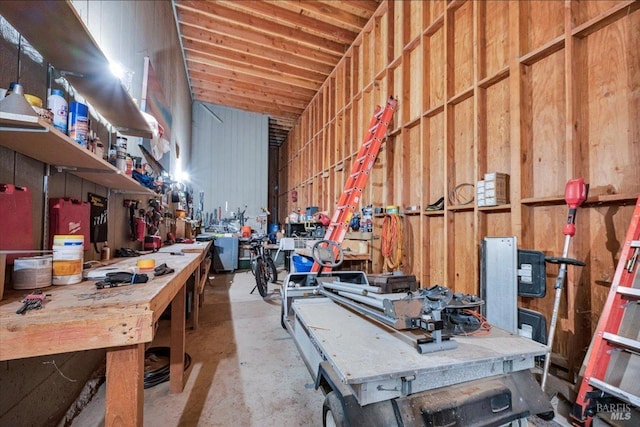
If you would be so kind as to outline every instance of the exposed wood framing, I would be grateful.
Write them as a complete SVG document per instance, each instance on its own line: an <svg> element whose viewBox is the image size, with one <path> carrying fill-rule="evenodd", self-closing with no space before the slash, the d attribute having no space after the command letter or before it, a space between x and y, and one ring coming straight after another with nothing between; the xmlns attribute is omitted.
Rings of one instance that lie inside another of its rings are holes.
<svg viewBox="0 0 640 427"><path fill-rule="evenodd" d="M581 176L590 184L589 200L578 212L577 231L570 256L587 262L585 269L571 268L562 305L553 358L565 361L569 376L577 371L607 293L620 248L640 187L640 125L637 120L640 95L640 2L634 1L390 1L384 1L307 107L279 151L279 209L282 218L297 207L314 206L333 211L345 181L344 171L349 169L375 106L394 94L400 101L387 139L374 166L361 204L375 207L421 205L422 212L405 214L402 221L405 228L403 272L417 275L423 287L441 283L459 292L479 293L481 240L488 236L516 236L520 249L535 249L556 257L562 252L567 211L563 190L568 179ZM443 211L424 212L424 208L464 183L474 184L488 172L503 172L510 175L510 203L494 207L480 207L448 200ZM553 303L553 291L543 299L520 298L520 305L550 316ZM374 273L384 270L379 241L374 238L372 258ZM547 288L551 291L558 267L548 266ZM380 237L381 216L374 218L374 236ZM291 202L291 191L298 193L298 202Z"/></svg>

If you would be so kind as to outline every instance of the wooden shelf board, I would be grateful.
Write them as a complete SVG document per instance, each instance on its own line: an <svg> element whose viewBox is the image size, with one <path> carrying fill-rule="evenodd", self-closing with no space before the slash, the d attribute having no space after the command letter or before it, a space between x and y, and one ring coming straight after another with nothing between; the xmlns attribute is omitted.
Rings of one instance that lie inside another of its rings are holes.
<svg viewBox="0 0 640 427"><path fill-rule="evenodd" d="M564 196L553 196L551 197L540 197L524 198L520 201L523 205L536 206L551 205L566 204Z"/></svg>
<svg viewBox="0 0 640 427"><path fill-rule="evenodd" d="M411 119L406 123L402 126L406 129L408 129L420 124L421 117L419 116Z"/></svg>
<svg viewBox="0 0 640 427"><path fill-rule="evenodd" d="M142 193L155 194L152 190L142 187L138 182L123 174L117 168L80 145L57 129L40 119L37 123L38 127L35 131L31 126L24 128L5 128L0 134L0 145L19 153L55 167L62 167L68 172L95 183L109 188L132 191L138 191ZM0 125L6 125L5 120L0 120Z"/></svg>
<svg viewBox="0 0 640 427"><path fill-rule="evenodd" d="M456 105L469 98L473 95L474 91L474 87L472 86L455 95L449 99L448 104L452 105Z"/></svg>
<svg viewBox="0 0 640 427"><path fill-rule="evenodd" d="M467 204L469 205L463 205L449 206L445 209L448 211L456 212L473 211L476 205L472 204Z"/></svg>
<svg viewBox="0 0 640 427"><path fill-rule="evenodd" d="M531 65L540 60L547 57L563 48L565 44L565 39L563 35L557 37L538 48L520 57L520 63L524 65Z"/></svg>
<svg viewBox="0 0 640 427"><path fill-rule="evenodd" d="M443 27L444 23L444 13L439 16L423 31L423 35L427 37L429 37L436 33L439 29Z"/></svg>
<svg viewBox="0 0 640 427"><path fill-rule="evenodd" d="M510 204L503 204L505 205L488 206L478 207L478 211L486 213L497 212L508 212L512 209Z"/></svg>
<svg viewBox="0 0 640 427"><path fill-rule="evenodd" d="M485 77L485 78L478 82L478 86L484 89L486 89L491 86L501 81L509 76L510 71L508 65L498 71L494 75Z"/></svg>
<svg viewBox="0 0 640 427"><path fill-rule="evenodd" d="M639 194L606 194L604 195L599 195L591 197L588 197L584 204L588 206L594 206L606 204L634 204L638 198Z"/></svg>
<svg viewBox="0 0 640 427"><path fill-rule="evenodd" d="M583 38L597 31L602 28L640 8L640 3L636 0L628 0L613 7L609 10L578 26L572 30L572 35L579 38Z"/></svg>
<svg viewBox="0 0 640 427"><path fill-rule="evenodd" d="M436 115L444 111L444 104L439 104L427 110L423 113L423 116L428 118Z"/></svg>
<svg viewBox="0 0 640 427"><path fill-rule="evenodd" d="M1 1L0 6L0 13L41 55L59 71L64 72L65 77L82 96L107 120L123 134L139 136L150 138L152 134L149 125L118 78L111 73L108 60L92 37L70 2L66 1L31 1L27 3L19 1Z"/></svg>
<svg viewBox="0 0 640 427"><path fill-rule="evenodd" d="M390 131L389 130L387 135L390 137L395 136L401 133L402 129L401 127L398 127L394 129Z"/></svg>
<svg viewBox="0 0 640 427"><path fill-rule="evenodd" d="M443 210L440 210L436 211L425 211L421 213L425 216L444 216L445 211Z"/></svg>
<svg viewBox="0 0 640 427"><path fill-rule="evenodd" d="M107 162L99 158L61 132L39 119L39 125L46 130L42 132L34 132L27 129L5 130L0 133L0 145L27 156L51 165L62 166L108 171L116 169Z"/></svg>

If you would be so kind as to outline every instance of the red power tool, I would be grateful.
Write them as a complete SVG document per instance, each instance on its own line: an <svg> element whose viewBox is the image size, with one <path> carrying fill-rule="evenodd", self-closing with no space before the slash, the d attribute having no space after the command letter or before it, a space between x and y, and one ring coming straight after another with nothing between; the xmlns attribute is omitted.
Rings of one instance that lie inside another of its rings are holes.
<svg viewBox="0 0 640 427"><path fill-rule="evenodd" d="M563 230L565 237L564 247L562 257L545 257L545 262L556 264L560 264L559 272L555 284L555 297L551 323L549 329L548 339L547 343L548 349L548 353L545 358L541 387L544 392L550 364L552 347L559 309L562 290L566 276L567 270L567 265L581 266L585 266L584 262L572 258L568 258L569 246L571 239L575 234L575 220L577 209L587 198L588 186L582 178L568 180L565 189L565 200L569 207L567 222Z"/></svg>

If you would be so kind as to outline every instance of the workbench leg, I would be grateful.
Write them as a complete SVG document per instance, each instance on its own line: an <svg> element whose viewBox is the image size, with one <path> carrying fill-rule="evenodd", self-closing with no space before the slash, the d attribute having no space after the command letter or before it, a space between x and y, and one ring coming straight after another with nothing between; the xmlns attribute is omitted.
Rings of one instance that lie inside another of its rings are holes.
<svg viewBox="0 0 640 427"><path fill-rule="evenodd" d="M144 389L143 385L144 365L144 357L145 351L144 344L131 345L133 346L120 347L107 350L106 359L106 398L105 427L127 425L143 426L143 411Z"/></svg>
<svg viewBox="0 0 640 427"><path fill-rule="evenodd" d="M174 393L178 393L182 392L184 385L185 335L185 328L186 324L185 317L186 282L181 288L174 298L171 304L171 327L170 350L170 392Z"/></svg>
<svg viewBox="0 0 640 427"><path fill-rule="evenodd" d="M193 297L192 302L193 300L192 317L192 329L195 330L198 328L199 313L200 299L200 294L199 290L201 278L201 270L202 266L200 264L195 272L195 279Z"/></svg>

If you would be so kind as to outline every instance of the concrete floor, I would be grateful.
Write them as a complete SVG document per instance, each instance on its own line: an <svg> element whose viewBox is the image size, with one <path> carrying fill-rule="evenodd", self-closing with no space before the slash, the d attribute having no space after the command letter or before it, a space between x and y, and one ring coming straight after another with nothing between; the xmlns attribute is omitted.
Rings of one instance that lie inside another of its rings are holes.
<svg viewBox="0 0 640 427"><path fill-rule="evenodd" d="M279 286L269 284L269 295L263 300L257 292L250 294L255 282L252 273L242 271L235 274L217 274L205 291L205 300L200 312L199 328L195 331L187 329L186 350L192 359L184 391L180 394L170 394L168 381L144 391L144 426L280 426L322 426L321 414L324 397L321 391L315 391L311 377L290 336L279 324L280 302ZM104 384L94 398L74 420L72 426L104 426ZM168 322L162 321L152 346L168 345Z"/></svg>
<svg viewBox="0 0 640 427"><path fill-rule="evenodd" d="M205 290L205 301L200 313L200 328L196 331L187 329L186 350L192 359L184 391L180 394L170 394L168 381L144 391L144 426L206 426L313 427L322 425L321 415L324 398L322 392L314 389L313 382L290 336L280 325L280 301L279 286L270 283L268 296L263 300L256 291L250 294L255 282L252 274L246 270L233 274L216 274ZM90 402L74 420L71 426L104 426L104 390L104 383ZM559 413L553 421L547 422L535 417L529 417L529 426L570 426ZM168 342L168 321L162 321L152 346L166 346ZM280 272L280 284L286 273Z"/></svg>

